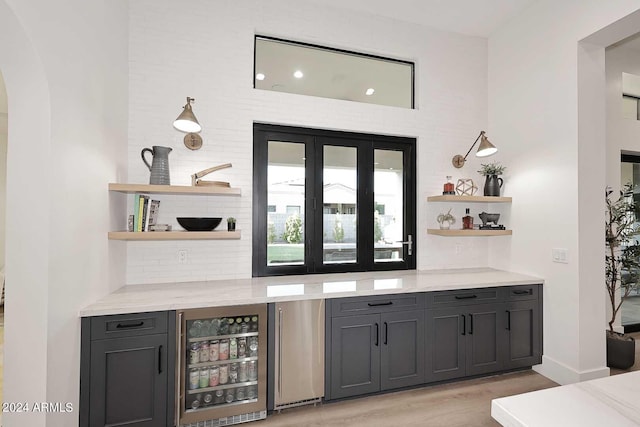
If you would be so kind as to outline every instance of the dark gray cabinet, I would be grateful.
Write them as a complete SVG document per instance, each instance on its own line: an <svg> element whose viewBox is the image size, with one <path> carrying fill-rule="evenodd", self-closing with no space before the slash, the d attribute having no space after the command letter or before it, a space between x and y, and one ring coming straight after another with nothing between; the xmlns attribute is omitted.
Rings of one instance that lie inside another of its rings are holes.
<svg viewBox="0 0 640 427"><path fill-rule="evenodd" d="M506 320L504 326L505 353L504 357L505 369L512 369L530 366L541 363L542 349L542 329L541 325L542 305L539 286L521 286L509 288L505 309Z"/></svg>
<svg viewBox="0 0 640 427"><path fill-rule="evenodd" d="M82 330L80 410L80 425L92 427L117 426L163 427L173 425L175 356L175 312L159 312L86 318L82 318Z"/></svg>
<svg viewBox="0 0 640 427"><path fill-rule="evenodd" d="M423 296L420 294L391 297L359 297L334 300L327 304L326 379L325 400L332 400L424 383L424 323ZM417 310L409 309L416 307L421 308Z"/></svg>

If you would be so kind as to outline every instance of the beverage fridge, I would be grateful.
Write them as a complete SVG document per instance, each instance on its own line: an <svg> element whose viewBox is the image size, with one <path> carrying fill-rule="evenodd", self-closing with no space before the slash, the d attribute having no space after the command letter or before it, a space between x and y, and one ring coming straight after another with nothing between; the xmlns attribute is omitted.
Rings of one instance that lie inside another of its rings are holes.
<svg viewBox="0 0 640 427"><path fill-rule="evenodd" d="M177 325L176 412L176 426L197 427L211 427L241 423L266 418L267 305L263 304L177 311Z"/></svg>

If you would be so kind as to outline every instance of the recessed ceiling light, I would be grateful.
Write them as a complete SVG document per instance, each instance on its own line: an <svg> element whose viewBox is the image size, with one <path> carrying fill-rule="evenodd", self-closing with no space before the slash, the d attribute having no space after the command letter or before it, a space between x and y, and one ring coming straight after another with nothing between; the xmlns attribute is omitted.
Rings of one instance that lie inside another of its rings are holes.
<svg viewBox="0 0 640 427"><path fill-rule="evenodd" d="M262 73L257 73L256 75L256 79L261 81L265 79L265 75Z"/></svg>
<svg viewBox="0 0 640 427"><path fill-rule="evenodd" d="M373 88L368 88L365 93L366 93L367 96L373 95L375 91Z"/></svg>
<svg viewBox="0 0 640 427"><path fill-rule="evenodd" d="M294 77L299 79L303 77L304 75L302 71L298 70L296 70L293 75L294 75Z"/></svg>

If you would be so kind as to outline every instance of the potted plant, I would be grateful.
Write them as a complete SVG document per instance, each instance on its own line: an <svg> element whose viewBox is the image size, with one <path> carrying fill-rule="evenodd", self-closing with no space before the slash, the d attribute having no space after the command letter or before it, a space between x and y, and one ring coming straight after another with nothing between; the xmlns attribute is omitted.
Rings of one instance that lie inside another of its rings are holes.
<svg viewBox="0 0 640 427"><path fill-rule="evenodd" d="M440 229L449 229L451 225L455 223L455 219L452 214L450 214L451 209L449 209L449 211L445 214L439 214L437 218L437 221L440 225Z"/></svg>
<svg viewBox="0 0 640 427"><path fill-rule="evenodd" d="M499 178L498 175L502 175L505 171L506 167L496 162L493 162L488 164L481 164L481 168L478 172L485 177L484 194L486 196L500 196L500 190L503 184L502 178Z"/></svg>
<svg viewBox="0 0 640 427"><path fill-rule="evenodd" d="M228 231L235 231L236 227L236 219L233 217L228 217L227 220L227 227Z"/></svg>
<svg viewBox="0 0 640 427"><path fill-rule="evenodd" d="M622 369L627 369L634 365L635 351L635 341L632 337L614 331L614 324L622 304L634 288L638 286L638 281L640 270L640 245L634 236L639 231L635 215L636 205L633 199L633 188L631 184L625 184L620 192L620 197L613 202L610 197L613 191L608 187L605 193L606 208L605 223L605 242L606 246L605 265L605 281L611 309L611 316L607 333L607 366Z"/></svg>

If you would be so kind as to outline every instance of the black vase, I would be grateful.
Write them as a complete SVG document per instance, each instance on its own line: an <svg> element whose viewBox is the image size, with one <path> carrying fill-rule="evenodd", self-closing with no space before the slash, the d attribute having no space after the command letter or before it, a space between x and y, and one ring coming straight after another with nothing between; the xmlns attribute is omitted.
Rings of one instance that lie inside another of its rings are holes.
<svg viewBox="0 0 640 427"><path fill-rule="evenodd" d="M611 337L607 332L607 366L613 368L626 370L633 366L635 361L635 340L631 337L626 337L627 339L622 338L622 334L617 334L619 337Z"/></svg>
<svg viewBox="0 0 640 427"><path fill-rule="evenodd" d="M228 227L228 231L235 231L236 227L236 223L234 222L229 222L227 223Z"/></svg>
<svg viewBox="0 0 640 427"><path fill-rule="evenodd" d="M486 178L484 188L484 196L500 196L500 190L503 184L503 180L496 175L487 175Z"/></svg>

